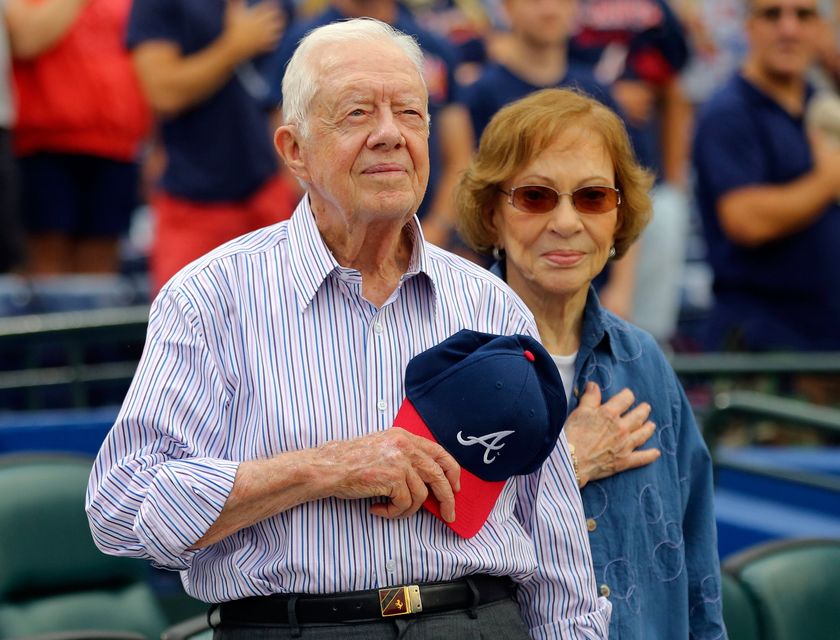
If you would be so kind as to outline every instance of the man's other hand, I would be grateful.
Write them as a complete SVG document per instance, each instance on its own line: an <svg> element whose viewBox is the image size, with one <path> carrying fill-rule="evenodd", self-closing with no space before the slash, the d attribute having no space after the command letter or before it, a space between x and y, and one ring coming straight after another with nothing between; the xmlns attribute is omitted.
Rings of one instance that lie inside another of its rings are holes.
<svg viewBox="0 0 840 640"><path fill-rule="evenodd" d="M222 37L226 41L237 58L242 61L247 60L259 54L272 51L283 34L285 26L285 17L276 0L266 0L250 6L243 0L228 0Z"/></svg>

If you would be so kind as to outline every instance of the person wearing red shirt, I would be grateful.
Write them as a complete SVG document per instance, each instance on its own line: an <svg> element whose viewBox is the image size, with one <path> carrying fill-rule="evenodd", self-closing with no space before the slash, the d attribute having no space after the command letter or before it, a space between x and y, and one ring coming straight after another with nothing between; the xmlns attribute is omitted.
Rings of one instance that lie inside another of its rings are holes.
<svg viewBox="0 0 840 640"><path fill-rule="evenodd" d="M21 167L23 219L29 233L30 253L29 270L34 274L81 272L110 272L118 269L119 239L126 232L138 199L138 150L149 129L150 115L122 39L132 0L6 0L5 9L14 61L13 66L18 116L14 131L16 152Z"/></svg>

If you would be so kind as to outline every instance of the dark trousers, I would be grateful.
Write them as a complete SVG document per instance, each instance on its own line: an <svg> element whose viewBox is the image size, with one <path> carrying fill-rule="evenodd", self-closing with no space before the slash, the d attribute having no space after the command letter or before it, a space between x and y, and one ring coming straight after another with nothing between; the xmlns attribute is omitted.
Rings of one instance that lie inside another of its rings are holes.
<svg viewBox="0 0 840 640"><path fill-rule="evenodd" d="M529 640L529 634L517 604L512 598L477 606L472 612L466 609L436 614L426 614L385 618L381 620L334 624L301 624L295 630L288 625L220 627L214 631L214 640L281 640L296 638L307 640L465 640Z"/></svg>
<svg viewBox="0 0 840 640"><path fill-rule="evenodd" d="M23 266L25 255L25 240L19 204L19 176L15 159L13 153L11 134L9 130L0 127L0 274L14 268Z"/></svg>

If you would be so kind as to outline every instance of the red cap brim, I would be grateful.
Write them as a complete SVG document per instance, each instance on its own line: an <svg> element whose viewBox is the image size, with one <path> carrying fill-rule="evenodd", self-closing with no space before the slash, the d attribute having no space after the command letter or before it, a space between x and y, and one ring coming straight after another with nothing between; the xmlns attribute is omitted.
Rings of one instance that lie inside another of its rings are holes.
<svg viewBox="0 0 840 640"><path fill-rule="evenodd" d="M475 535L485 523L507 481L485 481L462 467L460 477L460 491L455 494L455 511L456 519L452 522L447 522L440 516L439 501L430 493L423 506L463 538L469 538ZM394 425L416 435L437 443L436 439L410 401L405 398L394 421Z"/></svg>

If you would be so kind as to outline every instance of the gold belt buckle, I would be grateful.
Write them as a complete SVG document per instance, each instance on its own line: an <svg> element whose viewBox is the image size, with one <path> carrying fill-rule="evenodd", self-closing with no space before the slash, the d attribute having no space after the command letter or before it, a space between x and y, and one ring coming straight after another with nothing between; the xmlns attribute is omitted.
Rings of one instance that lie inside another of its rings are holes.
<svg viewBox="0 0 840 640"><path fill-rule="evenodd" d="M419 586L415 585L406 585L408 586L392 587L379 589L379 596L381 616L386 617L405 615L422 612L422 607Z"/></svg>

